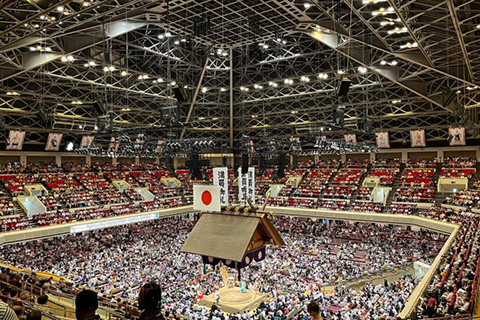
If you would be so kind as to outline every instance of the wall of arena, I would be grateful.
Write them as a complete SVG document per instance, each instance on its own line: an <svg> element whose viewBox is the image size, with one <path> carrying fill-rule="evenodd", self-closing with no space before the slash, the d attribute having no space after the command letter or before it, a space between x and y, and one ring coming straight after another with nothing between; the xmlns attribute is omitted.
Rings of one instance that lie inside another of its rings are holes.
<svg viewBox="0 0 480 320"><path fill-rule="evenodd" d="M476 146L456 146L458 147L426 148L410 148L388 149L381 149L377 154L371 153L350 153L339 155L305 156L299 156L298 161L305 161L317 159L334 159L344 161L348 159L355 160L395 159L401 159L404 163L409 159L432 159L436 158L441 163L445 157L457 157L461 156L475 158L480 162L480 147ZM64 162L69 162L78 163L83 162L88 164L98 162L115 164L120 162L135 163L160 163L160 158L141 158L137 157L123 158L118 158L96 157L84 155L80 155L70 152L37 152L15 151L0 151L0 164L19 161L23 166L28 162L48 163L55 162L59 165ZM222 157L227 157L229 165L233 165L233 160L237 165L242 161L239 156L234 158L234 154L205 154L204 157L211 160L211 165L216 166L222 164ZM186 159L174 159L174 168L184 167Z"/></svg>

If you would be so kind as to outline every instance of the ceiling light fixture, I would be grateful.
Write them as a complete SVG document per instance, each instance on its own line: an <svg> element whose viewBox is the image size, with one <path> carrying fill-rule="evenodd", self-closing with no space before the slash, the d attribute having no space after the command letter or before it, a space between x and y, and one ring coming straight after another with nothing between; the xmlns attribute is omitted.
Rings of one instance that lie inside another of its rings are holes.
<svg viewBox="0 0 480 320"><path fill-rule="evenodd" d="M363 74L367 72L367 68L366 67L360 66L359 68L358 66L358 71Z"/></svg>
<svg viewBox="0 0 480 320"><path fill-rule="evenodd" d="M279 85L275 82L270 81L268 84L268 85L272 87L276 87Z"/></svg>
<svg viewBox="0 0 480 320"><path fill-rule="evenodd" d="M326 73L319 73L318 76L319 80L320 79L326 80L328 78L328 74Z"/></svg>
<svg viewBox="0 0 480 320"><path fill-rule="evenodd" d="M305 82L309 82L310 80L311 79L307 76L301 76L300 81Z"/></svg>
<svg viewBox="0 0 480 320"><path fill-rule="evenodd" d="M381 15L393 14L394 12L394 11L393 7L389 7L386 9L382 7L382 8L379 9L375 11L372 11L372 15L374 16Z"/></svg>
<svg viewBox="0 0 480 320"><path fill-rule="evenodd" d="M400 45L400 49L411 48L418 47L418 43L416 42L412 42L414 43L407 42L406 44L402 45Z"/></svg>

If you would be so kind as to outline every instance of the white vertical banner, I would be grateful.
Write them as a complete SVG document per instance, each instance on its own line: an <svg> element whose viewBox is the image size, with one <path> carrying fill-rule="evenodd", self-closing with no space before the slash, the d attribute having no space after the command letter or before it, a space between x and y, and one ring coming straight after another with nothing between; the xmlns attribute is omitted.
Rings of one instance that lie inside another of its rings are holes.
<svg viewBox="0 0 480 320"><path fill-rule="evenodd" d="M220 201L221 205L228 205L228 168L226 167L219 167L217 168L213 168L213 184L220 187Z"/></svg>
<svg viewBox="0 0 480 320"><path fill-rule="evenodd" d="M248 184L248 173L246 174L242 174L242 168L238 168L238 195L239 199L238 199L240 204L246 204L246 200Z"/></svg>
<svg viewBox="0 0 480 320"><path fill-rule="evenodd" d="M254 167L250 167L248 168L247 187L247 195L250 199L253 205L254 203L255 205L255 169Z"/></svg>

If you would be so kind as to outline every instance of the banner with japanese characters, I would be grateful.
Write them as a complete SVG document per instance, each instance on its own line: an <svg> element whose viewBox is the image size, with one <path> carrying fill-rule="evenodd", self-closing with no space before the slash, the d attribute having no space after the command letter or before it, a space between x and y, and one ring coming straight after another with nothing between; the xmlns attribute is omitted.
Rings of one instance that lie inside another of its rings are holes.
<svg viewBox="0 0 480 320"><path fill-rule="evenodd" d="M254 167L250 167L249 166L247 176L248 174L247 183L247 195L252 203L253 204L255 204L255 169Z"/></svg>
<svg viewBox="0 0 480 320"><path fill-rule="evenodd" d="M228 168L226 167L216 167L218 168L213 168L213 184L220 187L220 202L222 206L228 205Z"/></svg>
<svg viewBox="0 0 480 320"><path fill-rule="evenodd" d="M246 204L247 191L248 185L248 171L246 174L242 174L242 167L238 168L238 199L240 204Z"/></svg>
<svg viewBox="0 0 480 320"><path fill-rule="evenodd" d="M247 195L251 200L252 204L255 203L255 167L249 167L246 174L242 174L241 168L238 169L238 173L239 203L243 204L247 203L246 199Z"/></svg>

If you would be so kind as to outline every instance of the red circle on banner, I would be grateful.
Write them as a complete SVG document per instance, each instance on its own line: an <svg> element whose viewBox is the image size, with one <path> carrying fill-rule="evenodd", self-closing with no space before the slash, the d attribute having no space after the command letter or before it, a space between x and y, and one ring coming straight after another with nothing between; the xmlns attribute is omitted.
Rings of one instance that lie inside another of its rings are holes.
<svg viewBox="0 0 480 320"><path fill-rule="evenodd" d="M212 195L210 191L203 191L201 196L202 202L205 205L210 205L212 201Z"/></svg>

